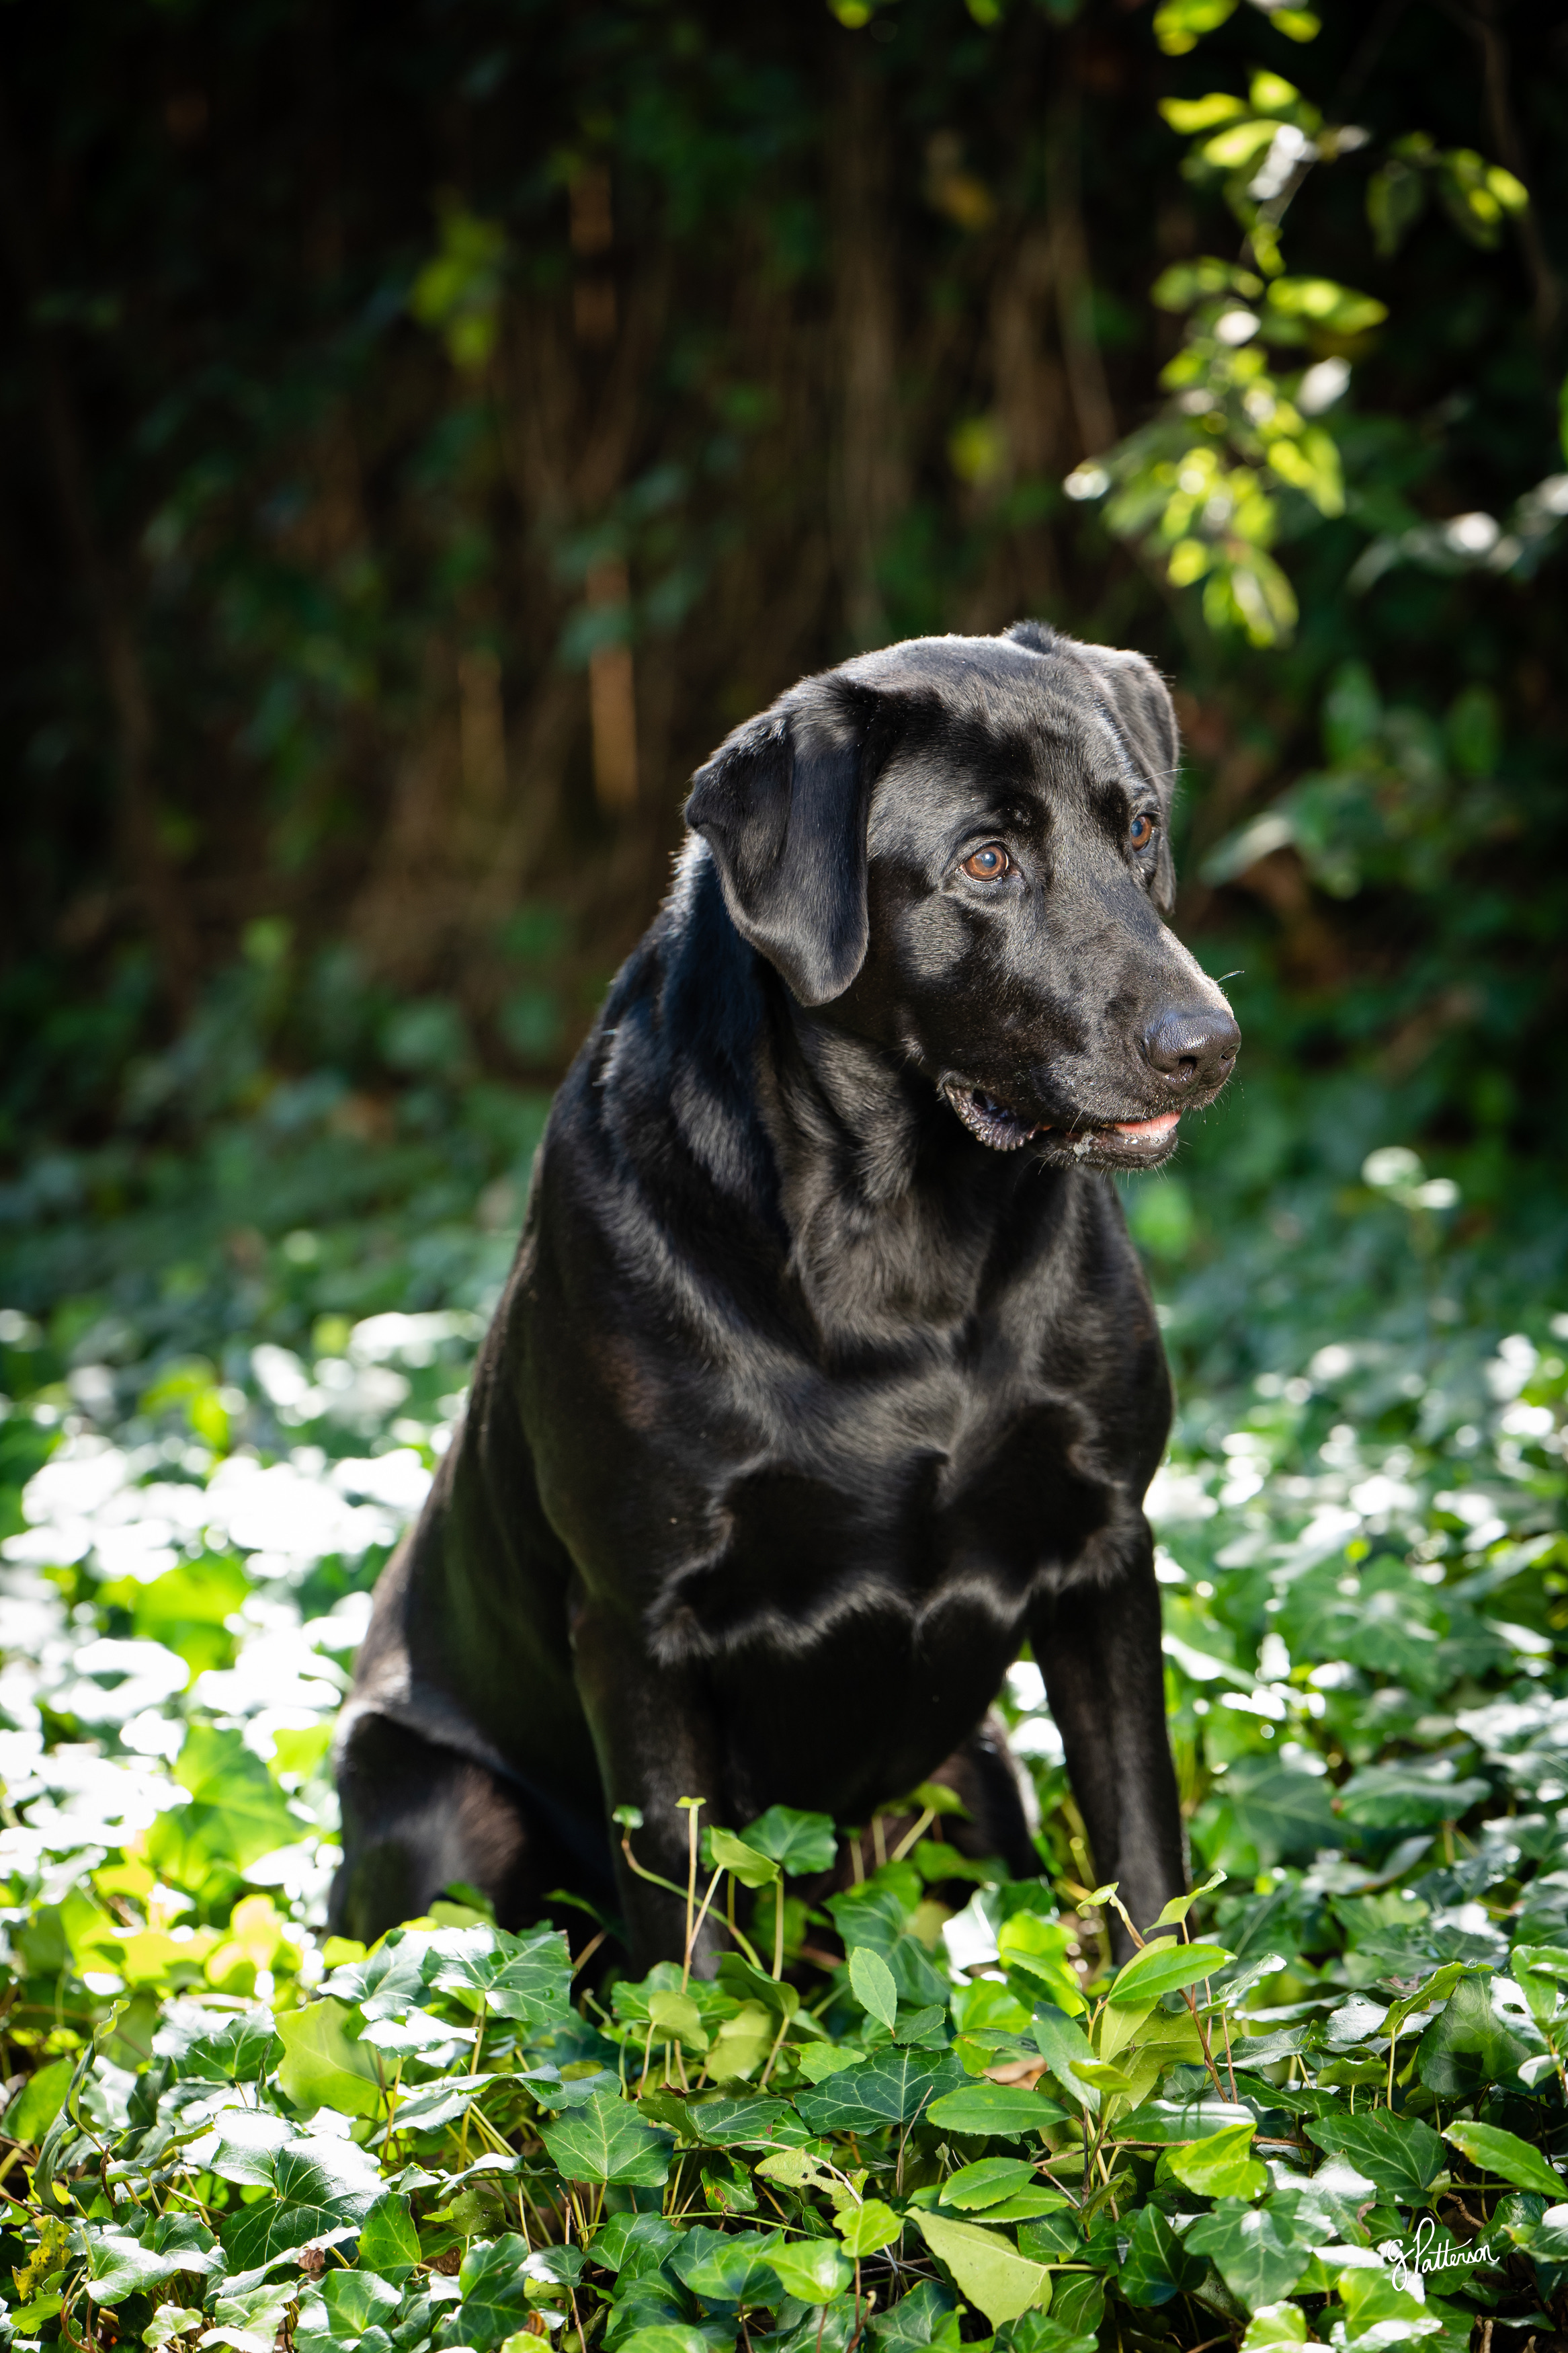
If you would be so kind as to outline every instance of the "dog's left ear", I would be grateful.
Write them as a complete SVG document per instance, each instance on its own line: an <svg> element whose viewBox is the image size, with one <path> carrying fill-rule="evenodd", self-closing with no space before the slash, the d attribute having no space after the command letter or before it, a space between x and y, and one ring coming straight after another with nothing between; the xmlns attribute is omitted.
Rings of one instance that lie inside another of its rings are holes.
<svg viewBox="0 0 1568 2353"><path fill-rule="evenodd" d="M1006 636L1043 654L1068 658L1089 672L1097 695L1139 772L1156 788L1164 815L1169 816L1180 759L1179 732L1172 696L1155 668L1141 654L1078 641L1037 624L1021 623L1009 629ZM1169 913L1175 897L1175 875L1167 824L1162 830L1153 895L1162 913Z"/></svg>
<svg viewBox="0 0 1568 2353"><path fill-rule="evenodd" d="M729 913L742 936L773 965L796 997L806 1006L818 1006L842 994L861 968L868 944L867 828L871 778L868 740L878 697L842 680L813 679L790 691L768 711L735 731L695 775L685 820L710 844Z"/></svg>

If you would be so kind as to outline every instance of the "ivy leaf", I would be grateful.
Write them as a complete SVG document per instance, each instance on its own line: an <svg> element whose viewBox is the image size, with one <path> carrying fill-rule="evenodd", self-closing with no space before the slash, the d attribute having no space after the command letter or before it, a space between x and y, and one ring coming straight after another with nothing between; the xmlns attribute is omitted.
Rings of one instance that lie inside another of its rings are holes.
<svg viewBox="0 0 1568 2353"><path fill-rule="evenodd" d="M777 2245L769 2255L769 2263L786 2294L808 2305L822 2306L842 2295L853 2278L853 2268L836 2241L815 2239Z"/></svg>
<svg viewBox="0 0 1568 2353"><path fill-rule="evenodd" d="M956 2299L945 2282L933 2278L921 2281L872 2323L872 2335L879 2353L926 2353L926 2348L933 2348L933 2353L960 2353L960 2324Z"/></svg>
<svg viewBox="0 0 1568 2353"><path fill-rule="evenodd" d="M1268 2187L1268 2167L1250 2154L1255 2124L1250 2120L1227 2126L1204 2139L1169 2148L1163 2162L1183 2185L1201 2196L1252 2198Z"/></svg>
<svg viewBox="0 0 1568 2353"><path fill-rule="evenodd" d="M330 2269L319 2284L332 2336L351 2342L357 2341L371 2326L388 2326L401 2301L399 2290L370 2269ZM361 2260L364 2257L362 2239Z"/></svg>
<svg viewBox="0 0 1568 2353"><path fill-rule="evenodd" d="M865 2130L910 2123L928 2104L966 2084L963 2069L952 2054L906 2047L878 2052L861 2066L833 2078L817 2090L797 2094L795 2105L813 2131Z"/></svg>
<svg viewBox="0 0 1568 2353"><path fill-rule="evenodd" d="M625 2099L599 2092L557 2124L542 2127L542 2137L554 2164L566 2179L651 2188L662 2186L668 2172L673 2136L646 2125Z"/></svg>
<svg viewBox="0 0 1568 2353"><path fill-rule="evenodd" d="M158 2253L146 2247L128 2232L112 2226L87 2232L88 2274L85 2284L87 2295L95 2302L113 2306L133 2293L145 2291L165 2284L186 2267L178 2251Z"/></svg>
<svg viewBox="0 0 1568 2353"><path fill-rule="evenodd" d="M1427 2189L1445 2167L1444 2152L1438 2136L1422 2121L1378 2109L1363 2115L1329 2115L1308 2122L1308 2137L1321 2149L1344 2157L1384 2196L1403 2204L1424 2204Z"/></svg>
<svg viewBox="0 0 1568 2353"><path fill-rule="evenodd" d="M188 2153L193 2162L227 2181L252 2186L273 2187L278 2152L301 2136L285 2118L264 2110L237 2109L222 2111L212 2133L193 2145Z"/></svg>
<svg viewBox="0 0 1568 2353"><path fill-rule="evenodd" d="M383 2184L374 2158L349 2140L300 2140L279 2150L273 2164L277 2200L242 2208L226 2217L220 2234L231 2274L251 2271L332 2232L337 2227L359 2224L381 2194Z"/></svg>
<svg viewBox="0 0 1568 2353"><path fill-rule="evenodd" d="M961 2295L976 2306L995 2327L1016 2318L1033 2306L1048 2307L1051 2293L1050 2268L1019 2253L1007 2239L996 2232L916 2210L910 2215L933 2253L951 2274Z"/></svg>
<svg viewBox="0 0 1568 2353"><path fill-rule="evenodd" d="M1185 2244L1190 2253L1210 2256L1230 2291L1250 2312L1288 2296L1306 2267L1310 2250L1269 2207L1251 2208L1228 2198L1197 2221L1186 2232Z"/></svg>
<svg viewBox="0 0 1568 2353"><path fill-rule="evenodd" d="M1316 2340L1310 2338L1306 2315L1298 2304L1283 2302L1257 2308L1242 2340L1241 2353L1289 2353Z"/></svg>
<svg viewBox="0 0 1568 2353"><path fill-rule="evenodd" d="M1206 2274L1207 2264L1184 2247L1167 2217L1152 2204L1141 2207L1134 2219L1127 2252L1117 2280L1120 2292L1130 2303L1145 2307L1159 2307L1199 2284Z"/></svg>
<svg viewBox="0 0 1568 2353"><path fill-rule="evenodd" d="M1532 2047L1499 2019L1493 2010L1489 1981L1479 1975L1460 1979L1445 2007L1426 2029L1417 2046L1416 2067L1423 2084L1441 2095L1468 2098L1489 2084L1513 2075Z"/></svg>
<svg viewBox="0 0 1568 2353"><path fill-rule="evenodd" d="M1480 2123L1463 2121L1445 2128L1443 2137L1474 2164L1522 2189L1545 2194L1555 2205L1568 2197L1568 2184L1533 2147L1510 2132Z"/></svg>
<svg viewBox="0 0 1568 2353"><path fill-rule="evenodd" d="M858 2260L895 2243L902 2234L901 2218L883 2201L868 2198L847 2215L840 2218L839 2229L846 2253Z"/></svg>
<svg viewBox="0 0 1568 2353"><path fill-rule="evenodd" d="M759 1890L775 1883L781 1874L777 1862L722 1827L710 1826L704 1835L704 1851L710 1868L725 1870L748 1889Z"/></svg>
<svg viewBox="0 0 1568 2353"><path fill-rule="evenodd" d="M691 2137L706 2145L724 2147L758 2143L783 2148L801 2143L808 2135L786 2101L766 2095L716 2094L690 2099L682 2105Z"/></svg>
<svg viewBox="0 0 1568 2353"><path fill-rule="evenodd" d="M543 1927L522 1938L481 1926L441 1932L440 1957L428 1980L433 1989L482 1998L485 2007L497 2015L540 2025L570 2012L571 1960L563 1932Z"/></svg>
<svg viewBox="0 0 1568 2353"><path fill-rule="evenodd" d="M891 2034L895 2024L897 2010L897 1989L893 1975L885 1959L868 1947L856 1947L848 1954L848 1974L851 1989L863 2009L881 2021Z"/></svg>
<svg viewBox="0 0 1568 2353"><path fill-rule="evenodd" d="M29 2075L6 2106L4 2115L4 2133L8 2139L26 2146L39 2145L63 2106L76 2063L70 2056L53 2060Z"/></svg>
<svg viewBox="0 0 1568 2353"><path fill-rule="evenodd" d="M462 2299L456 2317L462 2341L485 2353L519 2329L531 2311L527 2298L530 2251L525 2240L510 2232L492 2242L474 2242L464 2257L458 2276Z"/></svg>
<svg viewBox="0 0 1568 2353"><path fill-rule="evenodd" d="M365 2217L359 2242L358 2261L363 2266L401 2285L423 2259L417 2232L407 2197L389 2190L377 2200Z"/></svg>
<svg viewBox="0 0 1568 2353"><path fill-rule="evenodd" d="M639 2328L619 2340L616 2353L712 2353L711 2342L698 2327L678 2322L665 2322Z"/></svg>
<svg viewBox="0 0 1568 2353"><path fill-rule="evenodd" d="M732 2233L697 2225L686 2231L668 2260L668 2268L702 2301L742 2305L775 2302L776 2284L773 2258L783 2240L779 2231L744 2231Z"/></svg>
<svg viewBox="0 0 1568 2353"><path fill-rule="evenodd" d="M241 1873L250 1862L300 1838L300 1828L263 1763L246 1746L242 1733L198 1722L190 1725L174 1768L174 1778L190 1793L190 1804L160 1813L147 1835L146 1857L151 1868L179 1887L198 1887L215 1863Z"/></svg>
<svg viewBox="0 0 1568 2353"><path fill-rule="evenodd" d="M750 1825L742 1835L748 1846L774 1862L787 1874L796 1877L831 1870L837 1855L837 1831L831 1816L774 1805Z"/></svg>
<svg viewBox="0 0 1568 2353"><path fill-rule="evenodd" d="M277 2063L281 2052L271 2010L258 2003L233 2016L216 2020L201 2004L177 2001L166 2004L152 2042L154 2057L171 2060L175 2077L244 2083L260 2081Z"/></svg>
<svg viewBox="0 0 1568 2353"><path fill-rule="evenodd" d="M375 2053L350 2031L356 2025L353 2012L330 1997L282 2014L277 2022L285 2054L277 2073L279 2085L289 2099L308 2116L323 2105L353 2116L375 2116L382 2111L383 2095Z"/></svg>

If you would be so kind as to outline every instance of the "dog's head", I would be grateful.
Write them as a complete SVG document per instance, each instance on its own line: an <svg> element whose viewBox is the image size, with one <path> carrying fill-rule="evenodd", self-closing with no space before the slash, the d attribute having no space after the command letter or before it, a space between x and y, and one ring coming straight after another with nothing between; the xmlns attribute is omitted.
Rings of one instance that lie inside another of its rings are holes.
<svg viewBox="0 0 1568 2353"><path fill-rule="evenodd" d="M731 920L805 1007L917 1063L979 1142L1000 1151L1028 1144L1048 1160L1103 1166L1152 1166L1173 1150L1180 1112L1212 1101L1233 1069L1240 1034L1224 996L1165 925L1175 886L1167 825L1180 744L1170 695L1152 667L1138 654L1086 646L1027 622L998 638L913 639L804 681L728 739L695 778L687 819L710 842Z"/></svg>

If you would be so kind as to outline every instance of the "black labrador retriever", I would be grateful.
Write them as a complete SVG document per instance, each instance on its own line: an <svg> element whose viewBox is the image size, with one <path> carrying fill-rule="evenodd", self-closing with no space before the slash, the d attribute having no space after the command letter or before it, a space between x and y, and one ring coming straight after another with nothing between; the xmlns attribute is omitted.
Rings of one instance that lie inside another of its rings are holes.
<svg viewBox="0 0 1568 2353"><path fill-rule="evenodd" d="M1211 1102L1231 1071L1240 1036L1224 997L1165 926L1174 880L1166 827L1179 745L1171 697L1143 658L1075 642L1031 622L994 638L919 638L805 681L728 739L696 777L672 894L623 970L553 1105L513 1273L478 1364L467 1416L418 1523L383 1576L339 1741L344 1841L335 1924L369 1939L458 1881L488 1892L504 1926L539 1916L561 1884L620 1911L636 1966L681 1952L683 1905L621 1864L610 1810L639 1808L638 1860L684 1883L689 1796L737 1829L776 1801L859 1823L945 1767L971 1808L973 1847L1037 1870L1016 1777L989 1705L1026 1638L1041 1669L1098 1871L1144 1923L1184 1883L1183 1836L1164 1719L1159 1600L1142 1499L1167 1437L1170 1386L1153 1309L1107 1171L1163 1163L1184 1111Z"/></svg>

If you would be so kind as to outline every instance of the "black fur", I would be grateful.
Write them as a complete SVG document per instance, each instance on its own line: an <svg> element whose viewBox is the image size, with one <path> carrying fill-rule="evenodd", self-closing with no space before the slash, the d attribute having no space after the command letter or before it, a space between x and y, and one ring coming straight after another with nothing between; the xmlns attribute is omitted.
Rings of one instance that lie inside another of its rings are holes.
<svg viewBox="0 0 1568 2353"><path fill-rule="evenodd" d="M1041 1667L1099 1872L1145 1921L1183 1884L1183 1841L1165 1730L1158 1599L1142 1499L1168 1432L1169 1384L1154 1313L1105 1168L1157 1164L1174 1137L1135 1126L1214 1096L1233 1061L1237 1035L1223 998L1160 920L1174 886L1164 826L1179 751L1169 696L1148 663L1023 625L1000 639L918 639L805 681L727 741L694 780L689 839L669 900L623 971L554 1104L511 1280L478 1364L468 1412L418 1525L384 1575L340 1740L345 1849L336 1923L368 1938L459 1879L486 1887L508 1925L537 1915L561 1883L621 1910L637 1965L680 1951L682 1907L621 1867L605 1815L628 1801L644 1813L638 1858L684 1882L687 1795L737 1829L775 1800L858 1821L944 1767L979 1814L969 1843L1035 1868L1019 1788L986 1710L1026 1638ZM994 842L1012 860L1000 880L972 878L963 861Z"/></svg>

